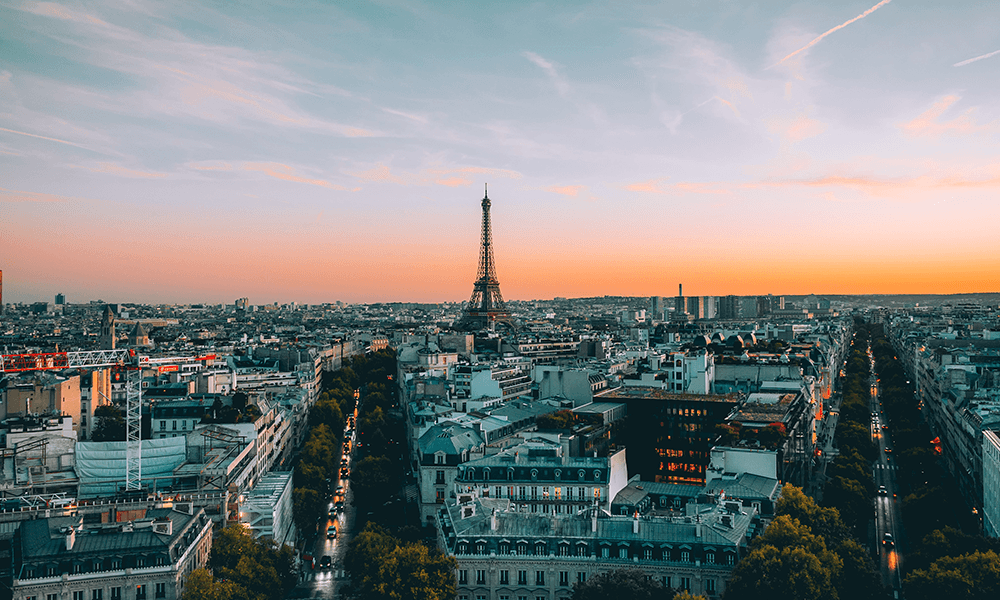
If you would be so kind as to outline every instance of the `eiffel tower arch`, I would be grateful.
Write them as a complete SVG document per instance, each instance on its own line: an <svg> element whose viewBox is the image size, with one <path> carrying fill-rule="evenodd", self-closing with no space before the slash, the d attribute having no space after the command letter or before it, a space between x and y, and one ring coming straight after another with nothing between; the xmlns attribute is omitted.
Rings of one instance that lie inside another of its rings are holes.
<svg viewBox="0 0 1000 600"><path fill-rule="evenodd" d="M495 269L490 216L491 202L486 191L482 200L482 216L481 239L477 278L474 284L472 295L463 314L459 327L466 330L481 329L493 329L498 323L513 327L511 315L503 299Z"/></svg>

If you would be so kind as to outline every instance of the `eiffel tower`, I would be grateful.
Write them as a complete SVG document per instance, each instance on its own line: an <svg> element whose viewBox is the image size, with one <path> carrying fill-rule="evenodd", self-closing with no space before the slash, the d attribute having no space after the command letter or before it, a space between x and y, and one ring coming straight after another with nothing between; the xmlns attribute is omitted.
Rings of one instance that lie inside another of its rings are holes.
<svg viewBox="0 0 1000 600"><path fill-rule="evenodd" d="M492 329L497 322L511 324L511 315L503 299L495 272L490 215L491 202L487 190L482 201L482 220L481 243L477 276L471 298L466 308L461 324L464 329Z"/></svg>

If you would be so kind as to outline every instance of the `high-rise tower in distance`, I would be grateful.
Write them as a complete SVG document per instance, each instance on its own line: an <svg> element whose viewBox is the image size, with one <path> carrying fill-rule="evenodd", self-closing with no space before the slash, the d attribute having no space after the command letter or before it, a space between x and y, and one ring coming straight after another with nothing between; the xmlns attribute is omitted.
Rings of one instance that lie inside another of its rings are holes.
<svg viewBox="0 0 1000 600"><path fill-rule="evenodd" d="M486 191L482 203L481 243L477 278L474 284L473 292L462 319L462 328L469 329L492 328L498 322L511 324L511 316L502 296L495 270L490 215L491 202Z"/></svg>

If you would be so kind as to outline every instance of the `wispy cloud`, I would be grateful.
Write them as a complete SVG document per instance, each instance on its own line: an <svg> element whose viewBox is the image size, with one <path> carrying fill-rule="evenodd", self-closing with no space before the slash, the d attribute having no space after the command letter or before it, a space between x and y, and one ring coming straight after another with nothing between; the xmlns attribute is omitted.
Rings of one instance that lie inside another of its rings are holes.
<svg viewBox="0 0 1000 600"><path fill-rule="evenodd" d="M89 150L96 151L88 146L56 138L9 129L0 127L0 131L35 138L54 142Z"/></svg>
<svg viewBox="0 0 1000 600"><path fill-rule="evenodd" d="M973 118L974 108L967 109L964 113L948 121L939 121L940 117L953 105L961 99L958 95L947 95L936 102L926 111L911 121L898 125L909 136L918 136L937 137L943 134L966 135L989 129L990 125L978 125Z"/></svg>
<svg viewBox="0 0 1000 600"><path fill-rule="evenodd" d="M671 184L666 183L670 177L653 179L626 185L624 190L636 192L669 195L685 193L710 194L729 194L733 192L725 183L707 182L679 182Z"/></svg>
<svg viewBox="0 0 1000 600"><path fill-rule="evenodd" d="M348 190L348 188L320 179L311 179L297 175L295 169L288 165L273 162L261 163L248 162L243 164L243 170L256 172L260 172L271 177L292 182L313 185L330 189L344 191Z"/></svg>
<svg viewBox="0 0 1000 600"><path fill-rule="evenodd" d="M549 186L543 189L549 192L576 198L582 190L586 189L586 186L582 185L571 185L567 186Z"/></svg>
<svg viewBox="0 0 1000 600"><path fill-rule="evenodd" d="M880 2L857 16L837 26L832 28L818 36L804 46L787 55L776 63L766 68L769 69L778 66L791 58L812 47L831 34L851 24L868 16L883 6L892 1L890 0L881 0Z"/></svg>
<svg viewBox="0 0 1000 600"><path fill-rule="evenodd" d="M141 171L127 168L117 164L109 162L102 162L96 167L90 167L91 171L99 173L106 173L131 178L163 178L168 175L165 173Z"/></svg>
<svg viewBox="0 0 1000 600"><path fill-rule="evenodd" d="M428 118L426 117L406 112L388 108L382 107L382 110L387 113L402 117L422 124L426 124L428 122Z"/></svg>
<svg viewBox="0 0 1000 600"><path fill-rule="evenodd" d="M432 183L449 187L458 187L471 185L475 181L468 175L486 175L492 177L518 180L522 178L522 173L505 169L482 167L431 168L414 173L407 172L394 173L386 164L380 163L367 171L351 172L347 174L365 181L379 183L383 182L394 183L400 185L426 185Z"/></svg>
<svg viewBox="0 0 1000 600"><path fill-rule="evenodd" d="M554 64L535 53L528 51L523 51L522 55L544 71L549 77L557 91L561 96L566 97L570 91L570 87L568 83L558 72Z"/></svg>
<svg viewBox="0 0 1000 600"><path fill-rule="evenodd" d="M814 119L809 118L805 115L798 115L793 118L778 118L770 119L767 123L768 130L775 134L780 135L784 141L791 143L796 143L801 141L821 134L826 130L826 124Z"/></svg>
<svg viewBox="0 0 1000 600"><path fill-rule="evenodd" d="M18 202L41 203L49 203L64 202L74 200L74 198L52 194L0 188L0 202Z"/></svg>
<svg viewBox="0 0 1000 600"><path fill-rule="evenodd" d="M969 59L956 63L952 66L957 67L964 66L981 60L989 58L998 54L1000 54L1000 50L998 50Z"/></svg>

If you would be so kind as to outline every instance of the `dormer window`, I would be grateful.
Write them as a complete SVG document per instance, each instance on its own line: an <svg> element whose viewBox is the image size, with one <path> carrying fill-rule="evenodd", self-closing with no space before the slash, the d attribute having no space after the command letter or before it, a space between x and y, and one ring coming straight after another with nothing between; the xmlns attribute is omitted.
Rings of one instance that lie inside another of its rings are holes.
<svg viewBox="0 0 1000 600"><path fill-rule="evenodd" d="M562 472L561 469L555 469L554 472L554 478L558 481L561 477Z"/></svg>
<svg viewBox="0 0 1000 600"><path fill-rule="evenodd" d="M445 463L445 454L442 452L438 452L434 454L435 460L435 464L438 465L444 465Z"/></svg>
<svg viewBox="0 0 1000 600"><path fill-rule="evenodd" d="M538 470L533 468L530 472L531 478L533 480L537 480L538 474Z"/></svg>
<svg viewBox="0 0 1000 600"><path fill-rule="evenodd" d="M578 472L578 479L581 481L585 480L585 470L581 469Z"/></svg>
<svg viewBox="0 0 1000 600"><path fill-rule="evenodd" d="M601 471L597 470L595 470L594 473L594 481L600 481L601 475Z"/></svg>

